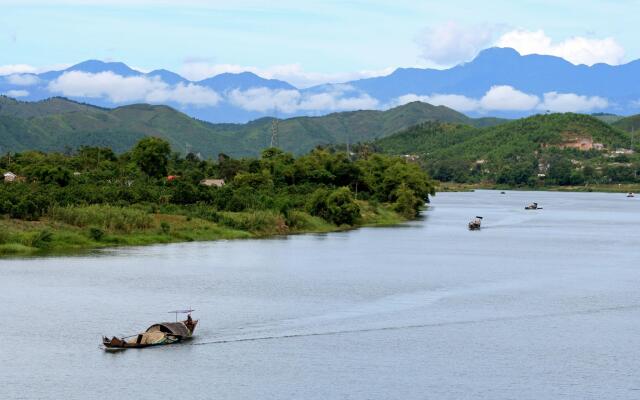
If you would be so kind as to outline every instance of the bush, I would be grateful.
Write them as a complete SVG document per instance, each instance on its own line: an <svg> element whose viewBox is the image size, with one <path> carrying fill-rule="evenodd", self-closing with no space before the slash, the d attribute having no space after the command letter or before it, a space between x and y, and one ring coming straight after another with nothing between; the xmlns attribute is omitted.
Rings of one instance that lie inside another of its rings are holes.
<svg viewBox="0 0 640 400"><path fill-rule="evenodd" d="M95 227L91 227L89 231L89 235L92 239L96 241L100 241L104 236L104 232L102 229Z"/></svg>
<svg viewBox="0 0 640 400"><path fill-rule="evenodd" d="M12 206L11 213L11 217L26 220L38 220L40 216L40 211L37 206L34 202L28 199L21 199L18 203Z"/></svg>
<svg viewBox="0 0 640 400"><path fill-rule="evenodd" d="M168 222L162 221L160 225L162 233L166 235L168 235L170 232L170 226Z"/></svg>
<svg viewBox="0 0 640 400"><path fill-rule="evenodd" d="M318 189L312 195L307 205L307 209L311 215L317 216L335 224L340 225L346 224L351 226L360 216L360 208L353 198L351 191L348 187L342 187L330 192L325 189Z"/></svg>
<svg viewBox="0 0 640 400"><path fill-rule="evenodd" d="M41 248L47 248L52 239L52 233L48 230L42 230L40 231L32 232L24 236L23 244L30 247Z"/></svg>

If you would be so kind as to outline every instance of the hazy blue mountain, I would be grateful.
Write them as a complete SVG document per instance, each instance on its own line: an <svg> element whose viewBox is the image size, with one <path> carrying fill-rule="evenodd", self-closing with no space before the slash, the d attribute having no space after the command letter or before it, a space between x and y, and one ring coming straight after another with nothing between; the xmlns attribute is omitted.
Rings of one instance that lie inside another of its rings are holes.
<svg viewBox="0 0 640 400"><path fill-rule="evenodd" d="M247 90L252 88L263 87L270 89L296 90L296 88L290 84L281 80L271 79L264 79L253 73L249 72L244 72L240 73L223 73L204 80L198 81L197 84L205 86L220 92L231 89Z"/></svg>
<svg viewBox="0 0 640 400"><path fill-rule="evenodd" d="M24 74L18 77L0 76L0 93L28 101L35 101L57 96L66 96L76 101L104 107L113 107L142 102L171 106L193 117L212 122L229 122L242 123L273 114L277 105L279 117L312 116L324 115L332 112L374 108L387 109L402 104L401 97L410 94L419 96L448 95L466 96L471 102L478 102L493 86L506 85L540 99L540 103L520 111L509 111L502 108L484 109L480 107L463 110L466 114L477 117L489 115L512 118L543 112L547 109L543 102L545 94L556 93L575 95L573 100L564 98L565 102L583 103L597 95L599 105L580 109L555 109L551 111L572 111L588 113L609 113L623 116L639 113L640 103L640 60L617 66L598 64L592 66L574 65L559 57L538 55L521 56L516 50L505 48L492 48L483 51L472 61L444 70L412 68L399 68L389 75L340 83L328 83L305 89L299 89L281 80L263 78L251 72L225 73L198 81L191 81L171 71L160 69L147 73L140 72L120 62L85 61L60 71L52 71L39 74ZM90 97L74 96L70 93L50 91L50 83L70 71L80 71L93 74L108 71L123 77L150 77L164 81L168 90L188 86L179 96L168 95L140 97L126 101L113 102L110 97L101 92ZM220 101L196 102L203 93L197 90L214 91ZM264 88L265 90L238 97L236 89L243 92L253 88ZM276 96L279 90L297 91ZM454 108L454 104L444 104Z"/></svg>

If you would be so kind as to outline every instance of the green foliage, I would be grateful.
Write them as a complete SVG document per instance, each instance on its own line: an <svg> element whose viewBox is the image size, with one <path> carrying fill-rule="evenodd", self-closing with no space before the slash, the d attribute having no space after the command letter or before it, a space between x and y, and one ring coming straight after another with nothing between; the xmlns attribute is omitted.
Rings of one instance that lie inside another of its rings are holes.
<svg viewBox="0 0 640 400"><path fill-rule="evenodd" d="M342 187L331 191L324 189L318 189L312 194L307 206L308 211L312 215L320 217L337 225L352 225L360 216L360 208L354 199L351 190L347 187Z"/></svg>
<svg viewBox="0 0 640 400"><path fill-rule="evenodd" d="M44 151L65 151L67 147L75 149L85 146L103 146L111 148L117 153L125 152L139 140L147 136L159 137L170 143L174 150L183 149L186 140L205 157L214 157L223 151L235 157L257 157L265 146L265 140L271 128L272 118L264 118L244 124L212 124L194 119L169 107L140 104L123 106L111 110L76 103L67 99L58 98L35 102L20 102L0 96L0 135L3 139L3 150L17 152L33 149ZM298 154L303 154L320 145L365 142L387 136L421 122L436 120L480 126L492 125L504 122L497 119L472 119L449 108L415 102L385 111L361 111L334 113L320 117L298 117L279 121L279 142L284 150ZM92 160L97 162L107 159L96 153Z"/></svg>
<svg viewBox="0 0 640 400"><path fill-rule="evenodd" d="M396 200L392 208L401 215L408 219L415 218L418 214L424 203L424 201L417 196L414 191L410 189L408 185L403 183L401 186L396 189L394 195Z"/></svg>
<svg viewBox="0 0 640 400"><path fill-rule="evenodd" d="M170 233L171 228L169 224L165 221L162 221L160 225L162 233L166 235Z"/></svg>
<svg viewBox="0 0 640 400"><path fill-rule="evenodd" d="M143 172L152 177L158 178L167 174L167 166L170 153L171 153L170 144L166 141L162 139L154 137L146 137L138 142L132 151L132 158Z"/></svg>
<svg viewBox="0 0 640 400"><path fill-rule="evenodd" d="M65 206L67 207L54 206L50 213L51 219L79 227L95 226L107 230L117 232L130 232L137 230L149 228L152 224L152 219L150 215L143 211L134 209L104 205L92 205L90 206Z"/></svg>
<svg viewBox="0 0 640 400"><path fill-rule="evenodd" d="M89 235L93 240L98 241L102 240L102 237L103 239L105 233L102 229L95 227L91 227L89 230Z"/></svg>
<svg viewBox="0 0 640 400"><path fill-rule="evenodd" d="M467 125L428 122L374 142L372 146L390 154L412 154L434 178L444 182L474 183L482 181L514 186L550 184L555 185L578 185L586 183L613 182L634 182L639 179L633 172L634 165L640 161L637 155L610 158L610 152L618 148L629 148L631 141L630 135L592 116L568 113L560 114L538 115L490 127L474 128ZM583 138L604 144L604 150L583 151L575 148L563 148L564 144ZM620 127L632 122L622 120L613 124Z"/></svg>

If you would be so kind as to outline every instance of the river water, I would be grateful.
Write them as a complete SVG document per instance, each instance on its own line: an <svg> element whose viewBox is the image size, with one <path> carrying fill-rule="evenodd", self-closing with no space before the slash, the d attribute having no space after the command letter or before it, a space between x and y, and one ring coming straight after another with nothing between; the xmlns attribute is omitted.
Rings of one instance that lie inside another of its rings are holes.
<svg viewBox="0 0 640 400"><path fill-rule="evenodd" d="M439 193L422 219L398 227L361 229L349 232L267 239L178 244L110 250L82 256L0 260L0 398L7 399L320 399L640 399L640 198L628 199L623 194L479 191L471 193ZM132 334L157 321L174 318L166 311L193 306L201 322L191 343L110 354L99 349L100 336ZM468 232L466 223L476 215L485 216L482 231ZM545 209L525 212L523 205L535 200Z"/></svg>

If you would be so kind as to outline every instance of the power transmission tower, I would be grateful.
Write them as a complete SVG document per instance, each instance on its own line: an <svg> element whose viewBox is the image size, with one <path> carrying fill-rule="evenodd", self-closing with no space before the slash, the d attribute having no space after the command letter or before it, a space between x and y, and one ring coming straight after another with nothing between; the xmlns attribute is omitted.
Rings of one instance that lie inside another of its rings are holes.
<svg viewBox="0 0 640 400"><path fill-rule="evenodd" d="M277 107L274 107L274 113L275 115L271 125L271 139L270 146L271 148L278 147L279 121L277 117Z"/></svg>

